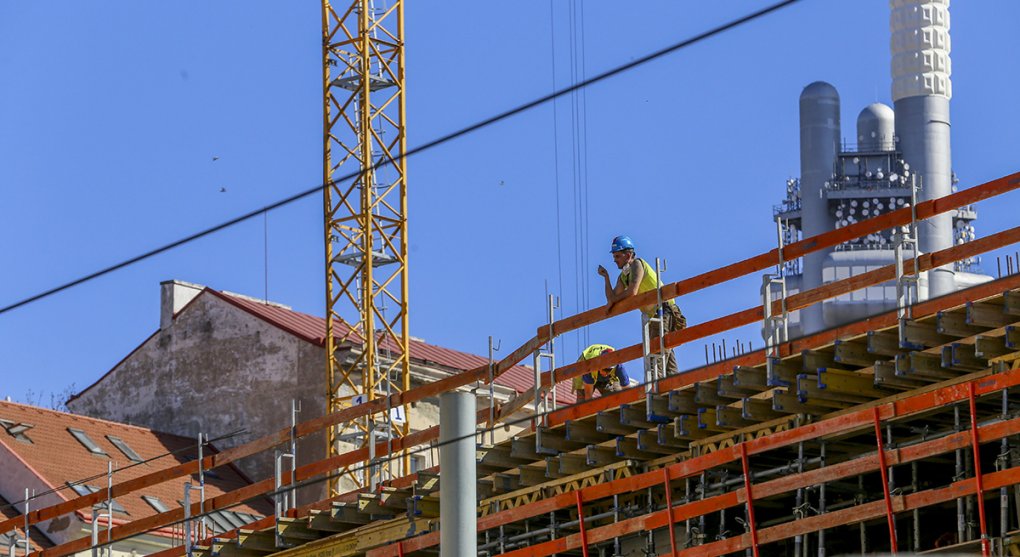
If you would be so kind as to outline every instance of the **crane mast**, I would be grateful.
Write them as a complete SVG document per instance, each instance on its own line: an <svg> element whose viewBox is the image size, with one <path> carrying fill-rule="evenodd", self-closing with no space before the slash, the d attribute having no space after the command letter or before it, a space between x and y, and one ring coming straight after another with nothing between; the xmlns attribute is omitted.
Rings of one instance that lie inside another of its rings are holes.
<svg viewBox="0 0 1020 557"><path fill-rule="evenodd" d="M326 275L326 362L327 412L331 413L354 404L370 401L410 389L408 309L406 163L404 41L402 0L353 0L345 2L322 1L324 121L323 179L324 191ZM406 406L331 427L327 433L327 456L335 456L353 447L368 447L369 466L360 463L339 469L329 482L331 496L356 487L374 487L382 479L409 472L407 451L394 458L396 441L410 432L410 420ZM353 173L353 179L340 179Z"/></svg>

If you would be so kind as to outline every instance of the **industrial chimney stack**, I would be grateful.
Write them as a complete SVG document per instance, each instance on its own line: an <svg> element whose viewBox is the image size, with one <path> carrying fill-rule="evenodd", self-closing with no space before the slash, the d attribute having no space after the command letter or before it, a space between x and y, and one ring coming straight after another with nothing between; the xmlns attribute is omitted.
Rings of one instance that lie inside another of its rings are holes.
<svg viewBox="0 0 1020 557"><path fill-rule="evenodd" d="M890 0L892 94L895 111L895 129L903 159L921 182L920 200L928 200L950 195L952 186L949 101L952 95L951 78L949 0ZM919 250L925 254L953 246L952 214L945 213L927 220L919 229ZM956 290L953 266L948 265L931 271L928 277L928 296L937 297Z"/></svg>

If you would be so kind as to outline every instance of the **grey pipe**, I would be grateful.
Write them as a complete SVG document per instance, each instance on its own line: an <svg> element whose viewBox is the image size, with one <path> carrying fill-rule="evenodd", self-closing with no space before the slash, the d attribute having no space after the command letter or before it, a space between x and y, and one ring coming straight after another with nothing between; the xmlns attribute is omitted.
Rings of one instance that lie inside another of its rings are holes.
<svg viewBox="0 0 1020 557"><path fill-rule="evenodd" d="M833 86L825 82L817 81L804 88L799 98L801 176L800 181L802 205L802 230L804 238L829 231L832 227L824 194L824 183L831 179L840 141L840 101L838 93ZM824 249L804 255L802 292L822 286L822 266L830 250ZM822 304L815 304L801 310L802 334L809 334L823 329Z"/></svg>
<svg viewBox="0 0 1020 557"><path fill-rule="evenodd" d="M453 557L477 554L477 521L476 517L477 497L477 483L475 463L475 396L469 392L448 392L440 395L440 465L442 488L440 500L440 557Z"/></svg>

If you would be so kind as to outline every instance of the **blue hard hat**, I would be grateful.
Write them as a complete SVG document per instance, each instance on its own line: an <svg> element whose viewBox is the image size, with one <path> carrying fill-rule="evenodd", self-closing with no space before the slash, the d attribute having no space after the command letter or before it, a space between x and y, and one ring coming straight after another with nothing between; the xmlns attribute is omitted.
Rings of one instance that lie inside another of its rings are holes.
<svg viewBox="0 0 1020 557"><path fill-rule="evenodd" d="M634 250L635 248L634 244L631 239L627 236L618 236L613 239L611 249L611 253L614 253L625 250Z"/></svg>

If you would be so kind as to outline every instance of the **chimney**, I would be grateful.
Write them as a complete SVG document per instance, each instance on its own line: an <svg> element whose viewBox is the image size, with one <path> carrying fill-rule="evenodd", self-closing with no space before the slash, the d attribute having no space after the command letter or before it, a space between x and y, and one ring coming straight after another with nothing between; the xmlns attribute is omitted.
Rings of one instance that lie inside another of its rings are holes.
<svg viewBox="0 0 1020 557"><path fill-rule="evenodd" d="M892 93L895 111L895 130L899 148L912 173L920 178L922 187L918 200L925 201L940 198L951 193L952 179L950 137L950 101L952 94L951 73L949 0L890 0ZM919 252L929 253L953 246L952 216L949 212L928 218L919 229ZM928 279L928 295L933 298L955 291L955 278L952 263L929 271Z"/></svg>
<svg viewBox="0 0 1020 557"><path fill-rule="evenodd" d="M205 289L204 286L176 280L169 280L161 283L160 330L165 330L169 328L173 321L173 316Z"/></svg>

